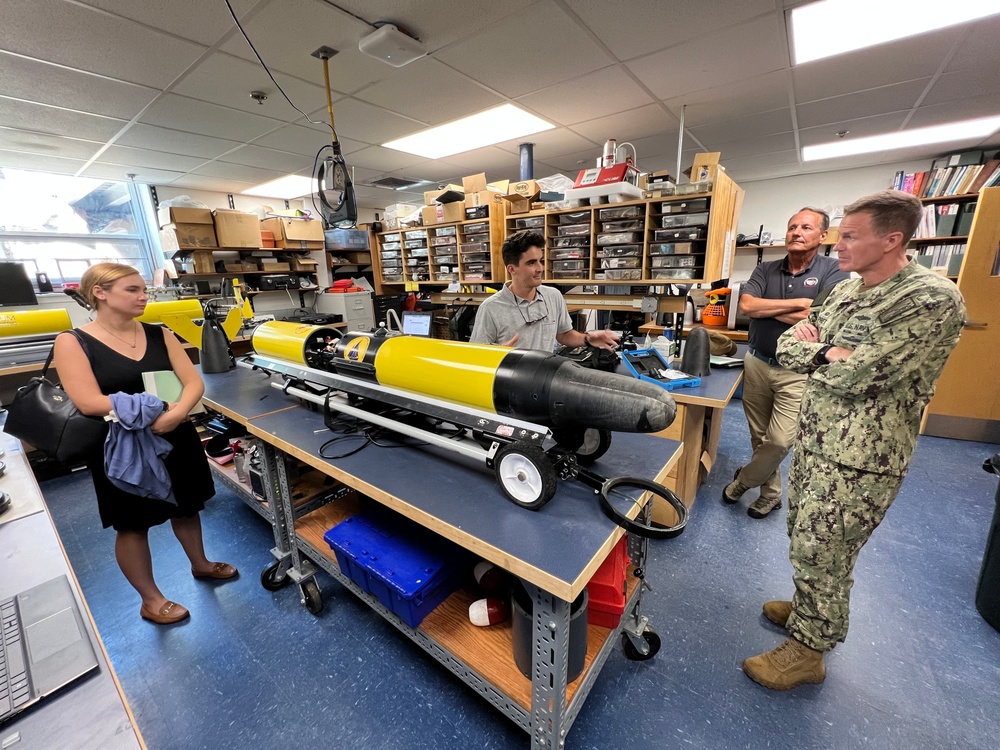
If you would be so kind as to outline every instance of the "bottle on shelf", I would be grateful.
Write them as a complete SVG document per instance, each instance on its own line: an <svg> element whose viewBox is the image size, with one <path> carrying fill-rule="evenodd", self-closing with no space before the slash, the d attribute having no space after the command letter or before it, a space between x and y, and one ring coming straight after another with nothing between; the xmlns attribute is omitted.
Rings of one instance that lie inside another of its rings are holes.
<svg viewBox="0 0 1000 750"><path fill-rule="evenodd" d="M606 168L614 166L616 162L616 154L617 146L616 139L611 138L607 140L604 146L602 160L602 167Z"/></svg>

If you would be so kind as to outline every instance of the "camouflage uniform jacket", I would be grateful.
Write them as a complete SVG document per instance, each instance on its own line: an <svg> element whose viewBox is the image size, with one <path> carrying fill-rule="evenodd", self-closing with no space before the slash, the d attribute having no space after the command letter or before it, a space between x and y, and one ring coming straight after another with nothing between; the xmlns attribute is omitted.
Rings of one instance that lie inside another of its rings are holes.
<svg viewBox="0 0 1000 750"><path fill-rule="evenodd" d="M849 279L834 287L829 295L812 306L807 320L819 330L820 343L797 341L791 328L778 339L777 358L786 368L810 375L802 399L797 447L825 456L839 464L874 473L898 476L905 475L916 441L922 410L931 398L938 377L957 342L965 315L964 303L956 285L912 262L873 289L864 289L861 279ZM817 366L814 360L820 348L829 344L854 350L847 360Z"/></svg>

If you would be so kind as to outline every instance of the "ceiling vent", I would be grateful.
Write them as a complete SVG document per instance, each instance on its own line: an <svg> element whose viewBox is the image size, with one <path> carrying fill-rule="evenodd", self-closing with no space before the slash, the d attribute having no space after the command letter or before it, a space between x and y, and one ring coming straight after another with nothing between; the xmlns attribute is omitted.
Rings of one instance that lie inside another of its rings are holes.
<svg viewBox="0 0 1000 750"><path fill-rule="evenodd" d="M424 180L417 180L405 178L393 177L385 177L372 181L371 186L387 189L399 190L415 186L427 182Z"/></svg>

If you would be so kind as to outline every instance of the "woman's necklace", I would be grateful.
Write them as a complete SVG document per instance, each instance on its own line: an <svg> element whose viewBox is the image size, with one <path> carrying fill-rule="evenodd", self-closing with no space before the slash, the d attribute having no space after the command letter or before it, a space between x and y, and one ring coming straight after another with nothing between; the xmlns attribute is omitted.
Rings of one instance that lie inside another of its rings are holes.
<svg viewBox="0 0 1000 750"><path fill-rule="evenodd" d="M100 327L115 338L128 345L131 349L135 349L137 344L137 328L136 321L133 319L133 340L130 342L114 333L101 324L100 322L95 320Z"/></svg>

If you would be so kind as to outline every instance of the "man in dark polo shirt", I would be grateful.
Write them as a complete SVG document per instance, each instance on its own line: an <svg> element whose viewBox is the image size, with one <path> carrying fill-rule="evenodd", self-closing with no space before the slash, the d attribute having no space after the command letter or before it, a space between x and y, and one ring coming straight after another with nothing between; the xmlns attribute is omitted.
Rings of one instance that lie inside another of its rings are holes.
<svg viewBox="0 0 1000 750"><path fill-rule="evenodd" d="M734 504L750 489L760 487L759 497L748 507L748 515L759 520L781 505L781 485L780 464L789 451L795 436L800 403L807 377L781 367L775 358L777 340L782 333L807 316L810 306L818 296L849 276L839 269L838 260L817 254L827 235L830 217L822 210L806 206L789 219L785 242L787 254L784 259L759 264L740 291L739 312L751 318L748 341L750 348L744 363L743 405L749 426L753 451L750 461L736 472L734 479L723 491L723 501Z"/></svg>

